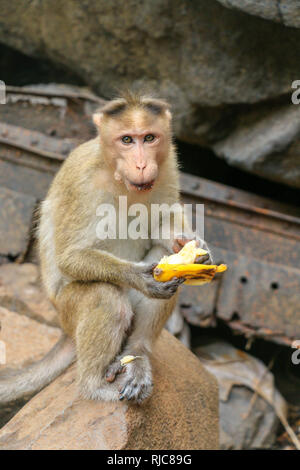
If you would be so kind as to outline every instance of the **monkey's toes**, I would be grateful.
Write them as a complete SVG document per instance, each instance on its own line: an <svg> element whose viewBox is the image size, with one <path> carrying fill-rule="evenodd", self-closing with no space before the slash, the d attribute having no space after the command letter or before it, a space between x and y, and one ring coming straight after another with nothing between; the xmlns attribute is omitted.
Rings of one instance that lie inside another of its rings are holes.
<svg viewBox="0 0 300 470"><path fill-rule="evenodd" d="M125 379L119 393L119 398L121 401L125 399L137 403L141 403L147 398L151 395L153 387L152 379L152 375L150 370L146 371L140 366L135 365L129 370L127 370L127 374L125 375Z"/></svg>
<svg viewBox="0 0 300 470"><path fill-rule="evenodd" d="M150 380L148 383L146 382L139 383L133 380L132 382L126 384L121 391L120 394L119 400L121 401L125 399L129 400L127 401L132 401L139 404L141 403L152 394L153 384Z"/></svg>
<svg viewBox="0 0 300 470"><path fill-rule="evenodd" d="M120 361L117 361L113 363L106 369L105 376L105 378L107 382L111 383L115 380L117 375L124 372L125 370L125 369L120 363Z"/></svg>

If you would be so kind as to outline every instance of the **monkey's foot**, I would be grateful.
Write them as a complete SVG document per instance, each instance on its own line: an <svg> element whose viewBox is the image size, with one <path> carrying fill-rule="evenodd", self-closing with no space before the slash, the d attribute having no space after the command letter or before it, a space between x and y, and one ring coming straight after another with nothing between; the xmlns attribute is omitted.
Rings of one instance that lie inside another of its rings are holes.
<svg viewBox="0 0 300 470"><path fill-rule="evenodd" d="M148 357L144 356L139 358L134 361L129 363L124 367L125 373L121 380L121 383L119 399L121 400L125 399L130 400L137 403L141 403L147 398L151 395L153 387L151 367Z"/></svg>

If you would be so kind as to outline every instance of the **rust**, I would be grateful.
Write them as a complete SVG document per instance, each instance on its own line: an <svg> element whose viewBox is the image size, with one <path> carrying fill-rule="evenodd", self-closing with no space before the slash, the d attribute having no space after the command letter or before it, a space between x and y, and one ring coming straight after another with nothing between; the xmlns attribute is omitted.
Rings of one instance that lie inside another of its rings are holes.
<svg viewBox="0 0 300 470"><path fill-rule="evenodd" d="M61 161L65 159L62 155L56 153L43 150L35 147L39 142L38 140L32 140L31 143L33 145L27 145L21 142L17 142L13 140L6 138L0 137L0 144L4 144L15 148L39 155L40 156L51 159L59 160Z"/></svg>
<svg viewBox="0 0 300 470"><path fill-rule="evenodd" d="M219 319L227 323L233 330L253 338L258 337L289 346L292 340L300 337L300 318L299 314L300 294L300 220L297 216L299 209L272 201L216 183L184 174L182 176L183 202L205 203L205 237L211 246L214 260L217 264L225 262L228 266L228 272L223 274L215 283L204 290L204 286L189 292L183 287L181 296L182 310L185 317L190 323L201 326L212 326ZM255 206L248 207L253 199ZM234 198L236 203L232 204L229 199ZM191 189L196 186L197 182L197 190ZM249 202L245 205L245 199Z"/></svg>
<svg viewBox="0 0 300 470"><path fill-rule="evenodd" d="M217 200L224 201L229 200L241 205L252 206L259 208L291 215L300 216L300 209L299 207L266 198L250 192L232 187L227 185L202 178L185 173L181 173L181 183L182 191L186 194L190 194L197 197L201 195L208 198L213 197Z"/></svg>
<svg viewBox="0 0 300 470"><path fill-rule="evenodd" d="M284 335L282 332L271 332L268 330L262 328L260 329L256 329L248 325L244 325L243 323L236 321L230 321L226 324L235 332L243 335L247 338L252 339L258 338L270 340L276 343L288 346L292 345L293 340Z"/></svg>
<svg viewBox="0 0 300 470"><path fill-rule="evenodd" d="M0 187L0 258L7 260L5 261L11 260L22 261L26 252L29 243L32 218L34 210L36 206L36 199L30 196L4 188Z"/></svg>
<svg viewBox="0 0 300 470"><path fill-rule="evenodd" d="M78 99L91 101L103 105L106 101L90 92L86 91L72 91L64 89L58 87L57 86L55 90L51 90L47 87L44 88L40 87L36 87L32 86L28 87L6 86L6 92L16 94L36 96L57 97L61 97L69 99Z"/></svg>
<svg viewBox="0 0 300 470"><path fill-rule="evenodd" d="M300 337L300 318L299 314L300 296L300 270L279 263L273 264L238 254L221 252L217 255L227 258L230 275L225 272L222 278L216 307L218 318L236 326L237 321L244 325L249 325L256 330L256 334L268 338L282 337L295 338Z"/></svg>
<svg viewBox="0 0 300 470"><path fill-rule="evenodd" d="M65 160L66 148L69 152L74 146L74 144L64 139L59 139L47 136L40 132L0 122L0 144L29 152L48 159L61 161Z"/></svg>
<svg viewBox="0 0 300 470"><path fill-rule="evenodd" d="M224 190L220 183L209 182L203 178L199 178L199 187L196 191L192 189L195 177L185 174L181 174L181 180L182 194L185 201L195 203L201 203L205 204L205 214L208 216L213 215L213 217L252 228L256 228L262 231L285 236L300 241L300 210L296 208L264 199L251 194L247 192L249 202L253 199L254 206L244 202L245 196L245 192L230 187L231 196L235 200L228 200L229 188L224 185ZM271 208L264 207L269 204Z"/></svg>
<svg viewBox="0 0 300 470"><path fill-rule="evenodd" d="M0 123L0 184L14 191L20 191L39 199L44 197L53 177L58 170L62 161L66 158L65 152L66 148L70 151L74 147L74 143L68 139L61 139L54 137L47 136L40 132L4 123Z"/></svg>

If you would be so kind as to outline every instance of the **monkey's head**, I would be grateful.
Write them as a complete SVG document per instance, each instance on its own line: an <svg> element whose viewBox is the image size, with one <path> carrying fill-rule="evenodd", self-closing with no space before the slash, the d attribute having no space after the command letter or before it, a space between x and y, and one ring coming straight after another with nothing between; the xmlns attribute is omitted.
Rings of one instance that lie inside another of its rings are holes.
<svg viewBox="0 0 300 470"><path fill-rule="evenodd" d="M156 99L129 94L123 98L115 99L109 102L93 116L94 123L98 129L102 155L106 162L113 171L115 180L125 184L128 191L150 191L156 180L162 164L169 154L171 142L171 115L168 104L164 101Z"/></svg>

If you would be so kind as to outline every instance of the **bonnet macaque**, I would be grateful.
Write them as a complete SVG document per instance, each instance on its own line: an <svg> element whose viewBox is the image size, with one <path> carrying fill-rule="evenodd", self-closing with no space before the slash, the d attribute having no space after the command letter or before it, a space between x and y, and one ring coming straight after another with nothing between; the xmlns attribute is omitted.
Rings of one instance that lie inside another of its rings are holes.
<svg viewBox="0 0 300 470"><path fill-rule="evenodd" d="M183 210L172 219L173 225L169 239L158 237L151 239L151 204L172 204L179 202L179 176L176 153L172 140L171 115L168 104L164 101L142 96L128 94L109 102L92 117L99 133L97 137L79 146L68 157L57 174L41 207L39 231L39 249L43 282L46 292L59 313L63 336L54 348L40 361L18 372L5 371L0 374L0 404L31 394L45 386L77 359L78 386L82 396L89 399L118 400L129 400L140 403L150 395L153 387L150 358L152 346L175 306L178 288L182 280L175 278L168 282L157 282L152 275L153 269L163 255L179 251L184 244L195 236L189 229L182 234ZM99 222L98 209L104 204L112 206L118 215L120 196L127 196L128 205L140 203L149 209L143 223L149 236L142 238L99 238L97 227ZM139 357L122 367L119 359L127 354ZM205 242L199 239L200 247L207 249ZM207 255L198 262L210 261ZM159 223L163 229L164 220L160 217Z"/></svg>

